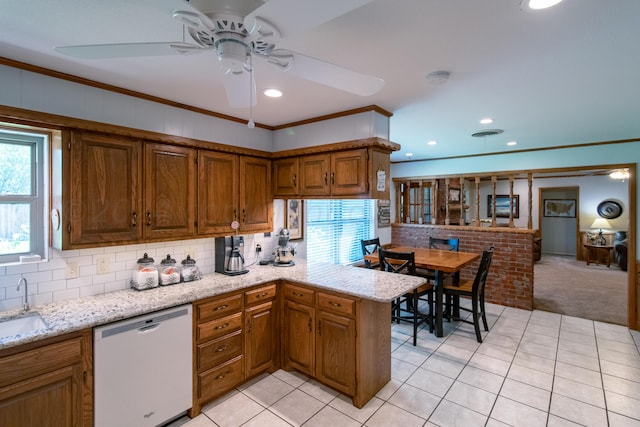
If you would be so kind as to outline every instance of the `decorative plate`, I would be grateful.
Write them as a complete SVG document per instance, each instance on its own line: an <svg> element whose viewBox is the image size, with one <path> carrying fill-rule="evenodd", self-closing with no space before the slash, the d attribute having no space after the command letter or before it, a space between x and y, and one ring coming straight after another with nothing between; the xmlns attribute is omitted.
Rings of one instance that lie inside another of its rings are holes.
<svg viewBox="0 0 640 427"><path fill-rule="evenodd" d="M617 218L621 215L623 210L621 205L617 202L609 200L610 201L604 201L600 203L597 207L597 211L600 216L606 219L613 219Z"/></svg>

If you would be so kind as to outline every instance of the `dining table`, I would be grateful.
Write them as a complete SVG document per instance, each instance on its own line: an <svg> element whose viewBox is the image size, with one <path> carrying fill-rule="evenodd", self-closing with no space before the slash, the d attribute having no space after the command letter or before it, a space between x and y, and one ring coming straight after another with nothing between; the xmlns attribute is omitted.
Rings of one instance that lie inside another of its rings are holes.
<svg viewBox="0 0 640 427"><path fill-rule="evenodd" d="M389 247L385 249L397 252L413 252L414 254L416 268L434 270L435 281L434 285L435 289L435 333L437 337L443 337L443 288L444 276L448 274L459 275L460 270L479 259L482 255L477 253L434 249L404 246ZM374 261L378 259L378 253L373 253L365 256L365 260Z"/></svg>

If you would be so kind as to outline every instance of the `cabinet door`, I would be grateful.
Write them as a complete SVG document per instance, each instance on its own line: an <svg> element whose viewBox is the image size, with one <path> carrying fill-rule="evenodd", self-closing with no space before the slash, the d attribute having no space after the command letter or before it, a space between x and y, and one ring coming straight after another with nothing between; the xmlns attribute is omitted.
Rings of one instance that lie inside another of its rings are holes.
<svg viewBox="0 0 640 427"><path fill-rule="evenodd" d="M267 159L241 156L240 159L240 230L247 232L273 231L273 203L271 191L271 161Z"/></svg>
<svg viewBox="0 0 640 427"><path fill-rule="evenodd" d="M355 365L355 319L336 315L319 309L317 313L318 319L316 350L316 377L322 382L350 396L355 395L355 378L356 374Z"/></svg>
<svg viewBox="0 0 640 427"><path fill-rule="evenodd" d="M277 316L273 301L256 306L245 310L245 320L246 324L245 335L245 358L246 362L245 371L247 378L260 372L271 370L275 367L275 362L277 355L276 334L277 320Z"/></svg>
<svg viewBox="0 0 640 427"><path fill-rule="evenodd" d="M198 234L213 234L232 233L231 222L238 219L239 193L239 164L237 155L200 150L198 161Z"/></svg>
<svg viewBox="0 0 640 427"><path fill-rule="evenodd" d="M301 196L319 196L330 195L330 186L329 182L330 176L329 170L330 166L330 154L320 154L318 155L301 156L299 160L300 164L300 192Z"/></svg>
<svg viewBox="0 0 640 427"><path fill-rule="evenodd" d="M196 200L195 161L196 153L193 149L162 144L146 143L145 148L145 191L144 234L145 238L191 237L195 234Z"/></svg>
<svg viewBox="0 0 640 427"><path fill-rule="evenodd" d="M272 162L273 172L273 196L298 196L298 158L286 158L284 159L277 159Z"/></svg>
<svg viewBox="0 0 640 427"><path fill-rule="evenodd" d="M331 193L333 196L365 194L368 191L367 184L368 180L367 175L367 149L359 149L341 152L332 153L331 158Z"/></svg>
<svg viewBox="0 0 640 427"><path fill-rule="evenodd" d="M284 328L284 360L285 368L294 368L311 376L315 375L315 336L314 332L315 322L315 311L314 307L302 304L289 300L285 300L284 315L284 320L283 324Z"/></svg>
<svg viewBox="0 0 640 427"><path fill-rule="evenodd" d="M69 214L65 221L65 226L70 230L69 241L71 246L79 244L120 243L137 241L142 236L141 169L140 142L136 141L86 133L76 133L72 136L69 176L62 179L69 179L62 185L69 190L68 206Z"/></svg>

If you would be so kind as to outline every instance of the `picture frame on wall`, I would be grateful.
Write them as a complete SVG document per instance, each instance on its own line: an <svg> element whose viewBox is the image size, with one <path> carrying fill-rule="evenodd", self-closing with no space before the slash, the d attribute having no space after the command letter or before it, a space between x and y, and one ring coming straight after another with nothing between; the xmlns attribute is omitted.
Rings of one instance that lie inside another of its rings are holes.
<svg viewBox="0 0 640 427"><path fill-rule="evenodd" d="M544 206L543 213L544 217L551 217L576 218L576 199L544 199Z"/></svg>
<svg viewBox="0 0 640 427"><path fill-rule="evenodd" d="M290 233L290 240L299 240L303 239L303 199L288 199L286 202L286 227Z"/></svg>
<svg viewBox="0 0 640 427"><path fill-rule="evenodd" d="M496 195L496 218L509 218L509 195ZM514 195L512 207L513 207L513 218L519 218L519 195ZM493 195L487 195L487 215L489 218L493 218Z"/></svg>

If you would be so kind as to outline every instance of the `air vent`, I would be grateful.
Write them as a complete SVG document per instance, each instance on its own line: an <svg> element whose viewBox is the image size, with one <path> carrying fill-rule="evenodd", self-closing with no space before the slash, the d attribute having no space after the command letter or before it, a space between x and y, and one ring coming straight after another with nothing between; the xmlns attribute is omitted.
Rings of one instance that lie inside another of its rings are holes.
<svg viewBox="0 0 640 427"><path fill-rule="evenodd" d="M483 130L477 131L471 134L472 137L483 137L492 136L500 134L504 132L502 129L487 129Z"/></svg>

